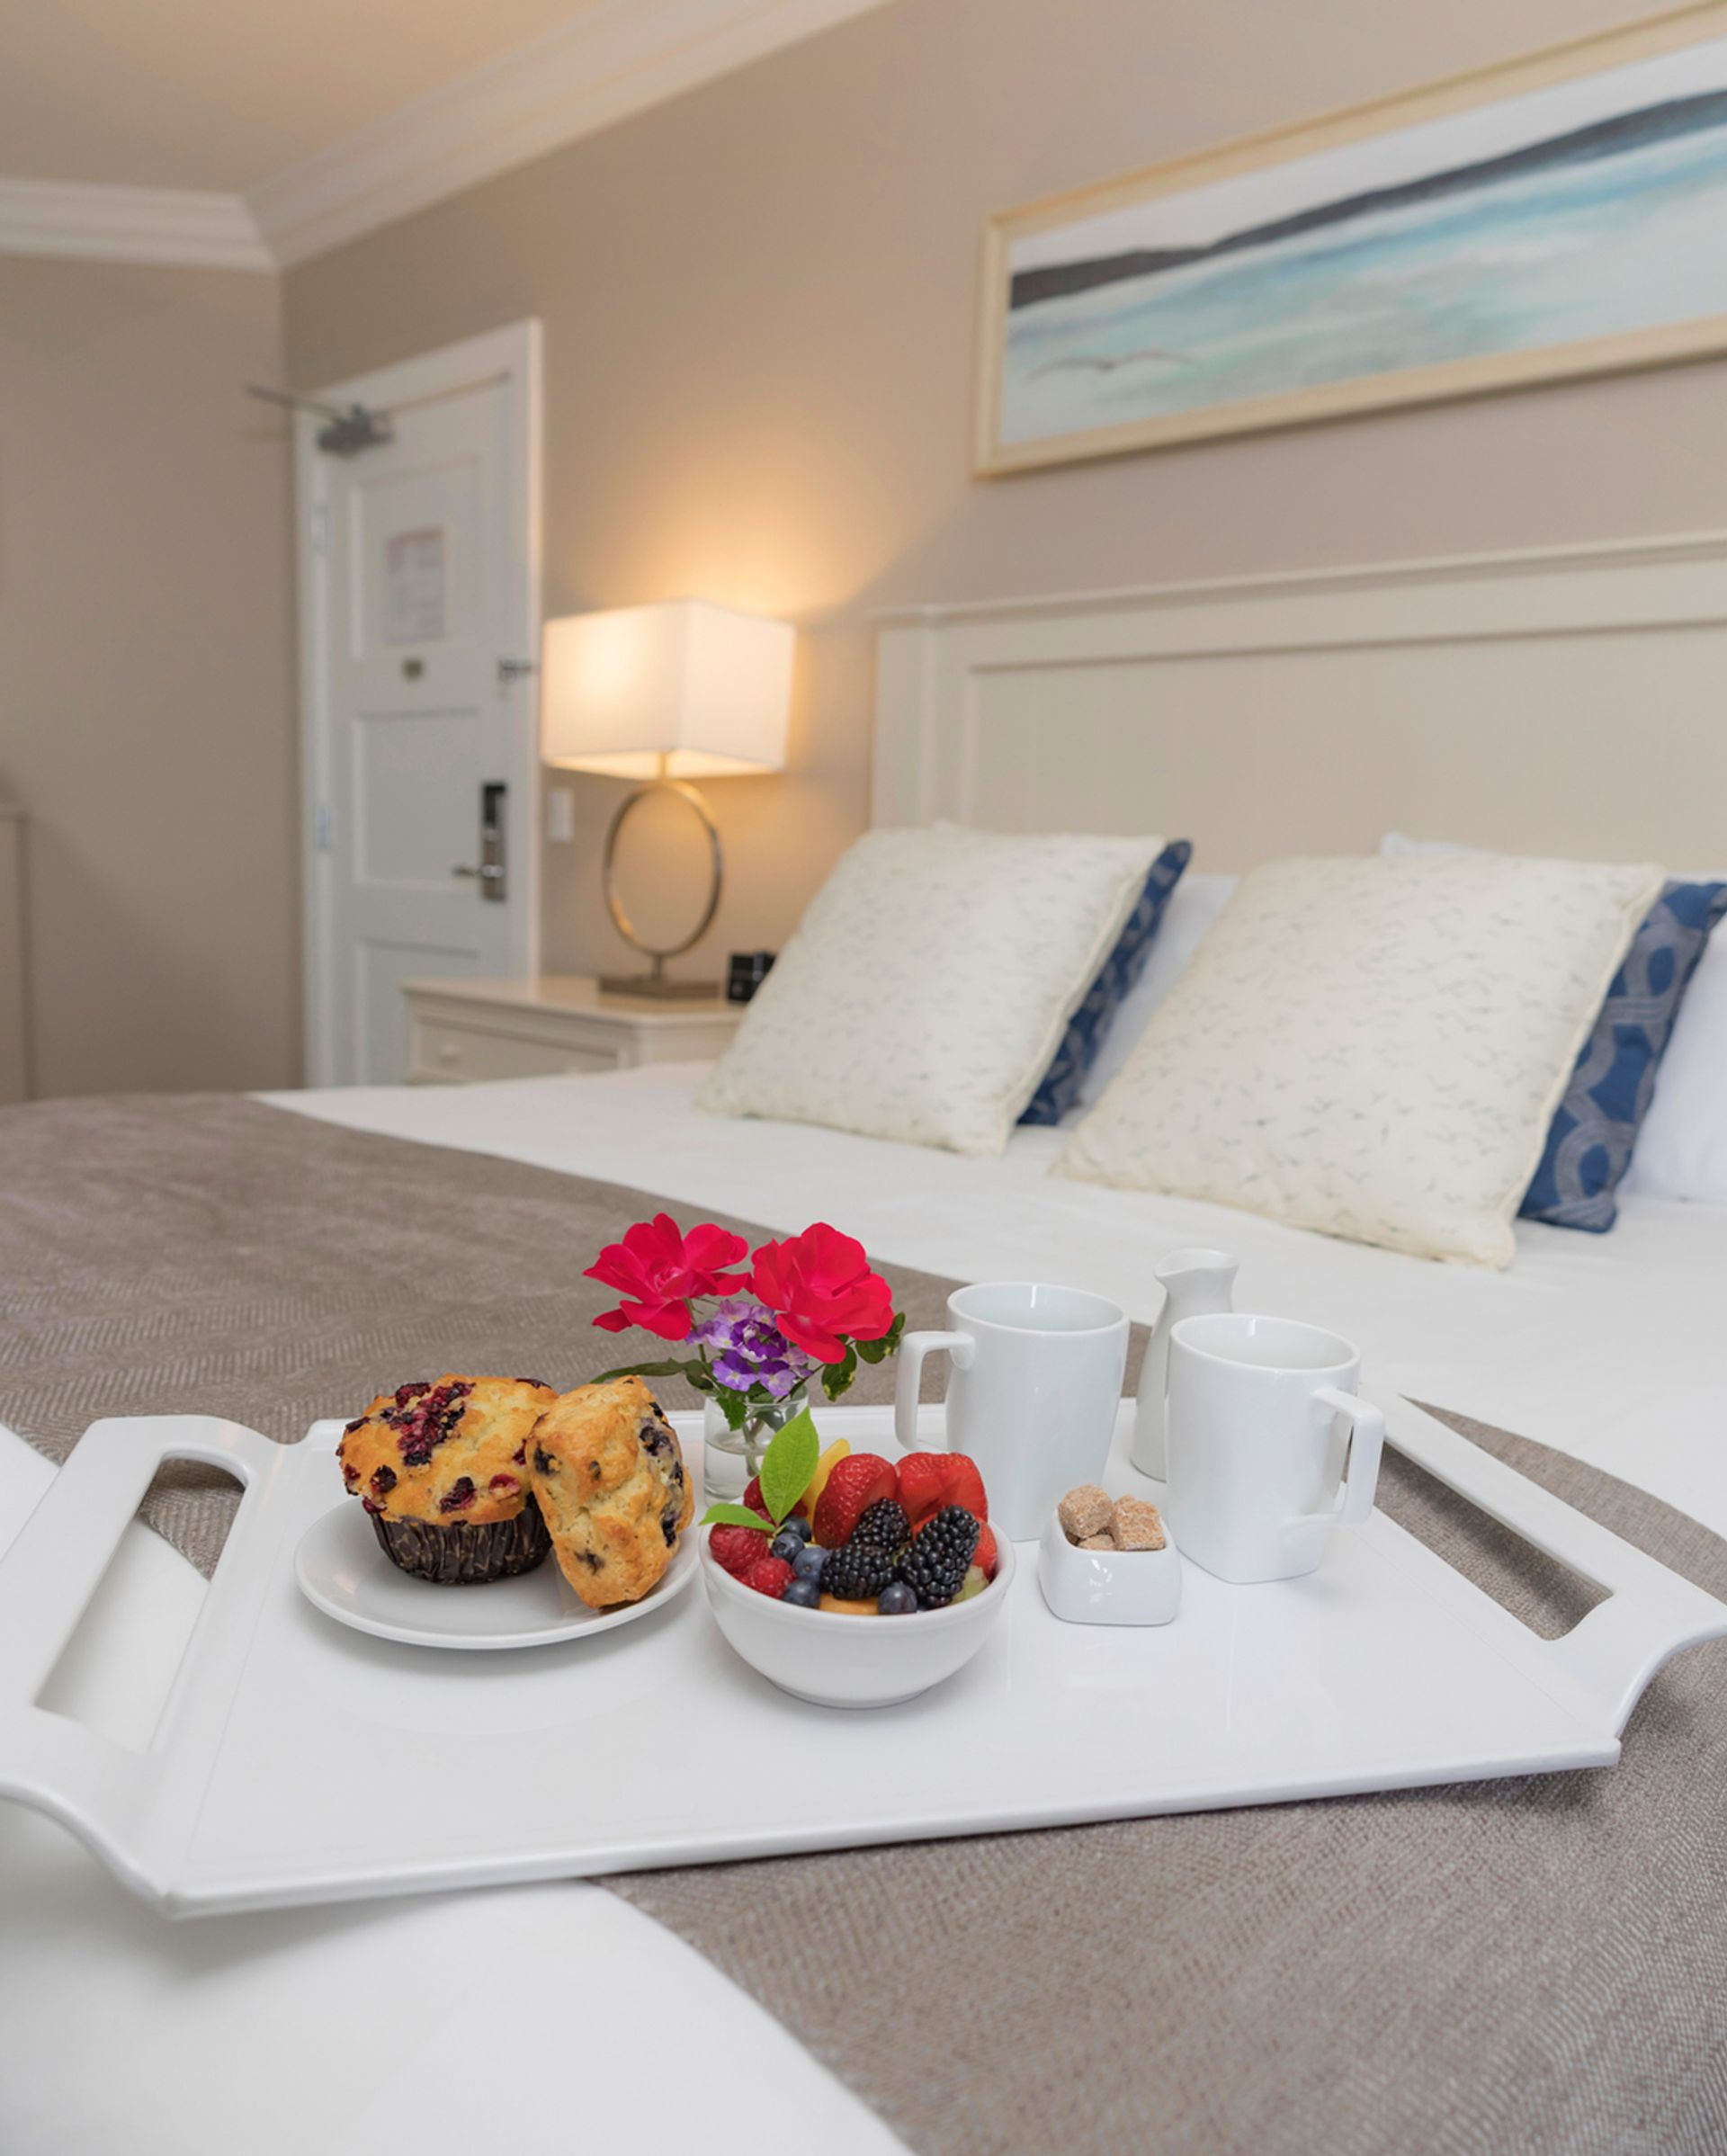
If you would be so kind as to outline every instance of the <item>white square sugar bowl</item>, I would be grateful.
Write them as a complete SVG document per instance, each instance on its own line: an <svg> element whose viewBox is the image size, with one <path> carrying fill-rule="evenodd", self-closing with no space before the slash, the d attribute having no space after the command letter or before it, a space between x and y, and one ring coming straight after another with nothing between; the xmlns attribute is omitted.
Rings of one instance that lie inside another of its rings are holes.
<svg viewBox="0 0 1727 2156"><path fill-rule="evenodd" d="M1051 1510L1039 1549L1038 1578L1045 1601L1056 1617L1069 1623L1116 1625L1157 1625L1169 1623L1178 1612L1181 1590L1180 1558L1165 1520L1166 1544L1160 1551L1087 1551L1069 1542L1057 1512Z"/></svg>

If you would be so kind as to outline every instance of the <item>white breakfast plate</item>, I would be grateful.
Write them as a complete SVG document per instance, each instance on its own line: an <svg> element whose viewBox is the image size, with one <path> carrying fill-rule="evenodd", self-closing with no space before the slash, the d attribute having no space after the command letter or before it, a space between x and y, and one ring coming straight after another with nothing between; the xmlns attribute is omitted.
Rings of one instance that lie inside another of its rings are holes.
<svg viewBox="0 0 1727 2156"><path fill-rule="evenodd" d="M345 1498L313 1522L297 1545L294 1570L300 1590L314 1606L343 1624L399 1643L456 1650L508 1650L554 1643L603 1633L662 1608L685 1590L696 1575L699 1561L694 1533L684 1534L667 1571L646 1597L633 1604L598 1612L582 1605L550 1555L533 1572L481 1585L449 1586L416 1579L393 1565L380 1548L363 1507Z"/></svg>

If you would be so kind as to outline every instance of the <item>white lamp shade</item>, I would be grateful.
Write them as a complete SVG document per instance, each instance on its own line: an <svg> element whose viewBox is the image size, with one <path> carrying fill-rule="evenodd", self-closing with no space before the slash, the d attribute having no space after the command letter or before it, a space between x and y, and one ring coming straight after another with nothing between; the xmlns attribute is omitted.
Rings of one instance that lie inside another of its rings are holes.
<svg viewBox="0 0 1727 2156"><path fill-rule="evenodd" d="M542 647L541 752L546 764L633 779L736 775L782 769L785 763L794 631L790 624L685 599L560 618L546 623Z"/></svg>

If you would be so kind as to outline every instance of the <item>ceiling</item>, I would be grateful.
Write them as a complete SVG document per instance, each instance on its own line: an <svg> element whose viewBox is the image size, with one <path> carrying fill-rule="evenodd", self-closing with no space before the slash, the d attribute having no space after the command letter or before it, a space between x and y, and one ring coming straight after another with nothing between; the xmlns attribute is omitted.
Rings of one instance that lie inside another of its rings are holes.
<svg viewBox="0 0 1727 2156"><path fill-rule="evenodd" d="M556 26L596 11L594 0L15 0L0 11L0 171L16 178L239 192Z"/></svg>
<svg viewBox="0 0 1727 2156"><path fill-rule="evenodd" d="M0 253L266 272L291 265L890 0L0 0Z"/></svg>

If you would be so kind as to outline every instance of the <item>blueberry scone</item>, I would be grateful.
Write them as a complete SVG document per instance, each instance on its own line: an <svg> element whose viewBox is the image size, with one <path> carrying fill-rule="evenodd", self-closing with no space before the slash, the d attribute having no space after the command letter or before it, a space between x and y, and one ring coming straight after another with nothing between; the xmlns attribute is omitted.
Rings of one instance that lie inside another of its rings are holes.
<svg viewBox="0 0 1727 2156"><path fill-rule="evenodd" d="M380 1395L346 1427L336 1453L345 1488L362 1500L381 1548L405 1571L443 1584L479 1584L532 1570L546 1556L550 1539L532 1495L526 1453L536 1421L558 1397L552 1389L532 1380L448 1374Z"/></svg>
<svg viewBox="0 0 1727 2156"><path fill-rule="evenodd" d="M631 1375L567 1392L550 1406L535 1427L529 1451L532 1488L546 1523L559 1564L579 1598L592 1608L637 1602L655 1587L670 1564L679 1536L693 1515L693 1496L677 1439L644 1379Z"/></svg>

